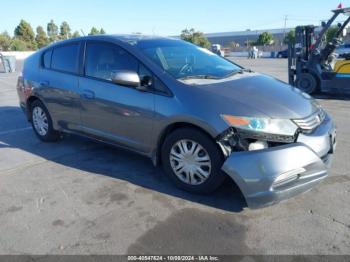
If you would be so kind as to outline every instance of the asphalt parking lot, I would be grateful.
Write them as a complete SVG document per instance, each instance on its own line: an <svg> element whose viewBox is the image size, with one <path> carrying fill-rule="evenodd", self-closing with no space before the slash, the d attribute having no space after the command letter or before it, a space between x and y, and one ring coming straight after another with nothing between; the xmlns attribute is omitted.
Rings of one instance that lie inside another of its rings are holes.
<svg viewBox="0 0 350 262"><path fill-rule="evenodd" d="M176 189L164 175L160 168L154 168L150 160L128 152L74 136L68 136L61 142L54 144L44 144L36 138L19 107L15 87L17 74L0 74L0 254L192 254L350 254L350 98L319 96L320 103L333 115L338 126L338 146L330 176L319 186L312 191L280 204L260 210L249 210L236 188L229 180L216 194L208 196L191 195ZM235 61L254 70L267 73L287 81L287 60L280 60L264 59L254 61L236 57Z"/></svg>

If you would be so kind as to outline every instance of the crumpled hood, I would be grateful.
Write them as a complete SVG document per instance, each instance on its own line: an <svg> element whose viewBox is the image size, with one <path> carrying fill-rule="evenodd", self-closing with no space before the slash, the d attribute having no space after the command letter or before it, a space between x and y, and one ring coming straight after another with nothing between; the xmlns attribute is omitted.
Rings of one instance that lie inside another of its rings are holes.
<svg viewBox="0 0 350 262"><path fill-rule="evenodd" d="M314 99L297 89L287 84L272 77L255 73L244 73L244 76L242 75L227 81L210 81L211 83L200 80L196 83L192 81L192 84L199 85L198 88L209 95L209 99L220 101L219 97L224 98L223 101L229 99L234 112L235 103L238 107L243 106L253 109L263 114L272 118L289 119L297 119L307 117L317 110L317 105Z"/></svg>

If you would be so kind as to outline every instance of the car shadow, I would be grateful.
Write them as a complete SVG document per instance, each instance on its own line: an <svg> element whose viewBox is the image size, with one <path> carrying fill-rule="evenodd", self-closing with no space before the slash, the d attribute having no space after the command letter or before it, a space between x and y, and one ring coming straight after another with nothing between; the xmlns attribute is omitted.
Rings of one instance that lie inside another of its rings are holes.
<svg viewBox="0 0 350 262"><path fill-rule="evenodd" d="M140 187L165 194L188 201L197 203L230 212L241 212L247 205L238 187L229 179L215 192L209 195L196 195L185 192L175 187L164 173L160 167L154 167L151 161L147 158L134 153L85 138L73 135L65 135L63 140L57 143L44 143L38 140L34 133L29 127L20 108L16 107L0 107L0 121L4 121L6 129L0 128L0 149L15 148L32 154L61 165L93 174L97 176L106 176L129 182Z"/></svg>

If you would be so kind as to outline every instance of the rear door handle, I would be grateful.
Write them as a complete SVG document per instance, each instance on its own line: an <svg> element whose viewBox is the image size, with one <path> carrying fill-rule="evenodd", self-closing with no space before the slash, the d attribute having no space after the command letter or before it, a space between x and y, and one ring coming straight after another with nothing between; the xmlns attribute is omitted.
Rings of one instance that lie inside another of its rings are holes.
<svg viewBox="0 0 350 262"><path fill-rule="evenodd" d="M95 93L93 91L89 90L83 90L82 94L81 95L82 98L87 99L94 99L95 97Z"/></svg>

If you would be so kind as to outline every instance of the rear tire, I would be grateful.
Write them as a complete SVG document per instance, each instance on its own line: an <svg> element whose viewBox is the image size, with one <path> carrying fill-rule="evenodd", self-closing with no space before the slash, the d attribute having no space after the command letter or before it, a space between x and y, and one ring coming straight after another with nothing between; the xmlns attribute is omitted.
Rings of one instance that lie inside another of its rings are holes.
<svg viewBox="0 0 350 262"><path fill-rule="evenodd" d="M167 137L162 147L162 158L163 168L165 172L174 183L179 188L192 193L205 194L215 191L224 181L226 177L225 173L221 169L224 162L224 157L214 141L206 134L194 128L182 128L174 131Z"/></svg>
<svg viewBox="0 0 350 262"><path fill-rule="evenodd" d="M33 129L36 135L41 141L46 142L54 142L59 141L61 137L59 132L53 129L52 120L50 115L47 109L41 101L37 100L32 103L31 108L31 121Z"/></svg>
<svg viewBox="0 0 350 262"><path fill-rule="evenodd" d="M316 92L318 89L318 81L315 76L309 73L302 73L298 79L296 85L297 83L297 87L302 91L308 94L312 94Z"/></svg>

